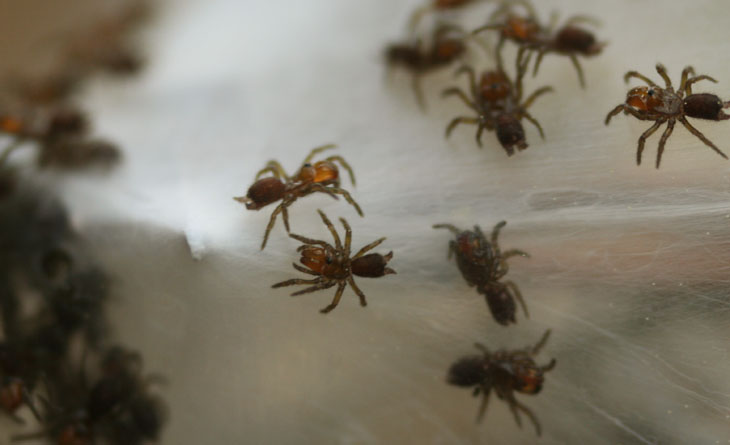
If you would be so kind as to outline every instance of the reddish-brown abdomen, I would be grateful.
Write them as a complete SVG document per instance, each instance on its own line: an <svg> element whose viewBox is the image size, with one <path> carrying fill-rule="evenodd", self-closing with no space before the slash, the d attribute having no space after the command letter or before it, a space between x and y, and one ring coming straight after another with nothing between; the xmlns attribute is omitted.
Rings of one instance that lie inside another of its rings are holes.
<svg viewBox="0 0 730 445"><path fill-rule="evenodd" d="M587 55L594 55L600 52L603 45L597 43L593 34L580 28L570 26L566 26L560 31L556 37L556 45L558 50L564 52L575 52Z"/></svg>
<svg viewBox="0 0 730 445"><path fill-rule="evenodd" d="M393 274L396 272L386 266L389 260L392 259L393 254L391 252L384 256L376 253L368 254L356 259L351 262L351 270L354 275L365 277L381 277L387 274Z"/></svg>
<svg viewBox="0 0 730 445"><path fill-rule="evenodd" d="M724 120L730 118L730 116L726 115L722 110L724 104L718 96L707 93L703 93L699 94L693 94L686 97L683 102L684 111L686 115L695 118L711 120Z"/></svg>
<svg viewBox="0 0 730 445"><path fill-rule="evenodd" d="M525 140L524 130L518 119L511 115L506 114L498 117L497 122L497 136L500 143L506 151L509 157L514 153L514 145L520 150L526 149L528 145Z"/></svg>
<svg viewBox="0 0 730 445"><path fill-rule="evenodd" d="M506 292L502 289L495 290L490 289L482 292L485 296L487 304L494 319L498 323L505 326L511 323L516 323L515 312L516 314L516 306L513 298Z"/></svg>
<svg viewBox="0 0 730 445"><path fill-rule="evenodd" d="M286 189L285 184L279 179L272 177L268 177L256 181L249 189L246 196L247 200L239 200L245 203L248 210L257 210L282 198Z"/></svg>

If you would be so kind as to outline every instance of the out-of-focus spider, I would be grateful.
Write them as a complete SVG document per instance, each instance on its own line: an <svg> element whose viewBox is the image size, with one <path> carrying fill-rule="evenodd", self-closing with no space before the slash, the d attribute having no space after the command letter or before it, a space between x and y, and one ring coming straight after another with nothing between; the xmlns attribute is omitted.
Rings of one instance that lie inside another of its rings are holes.
<svg viewBox="0 0 730 445"><path fill-rule="evenodd" d="M331 303L319 311L325 314L331 311L338 305L347 283L359 297L361 306L368 305L364 294L355 283L352 275L375 278L397 273L392 269L387 267L387 263L393 258L393 252L383 255L376 253L364 254L382 243L386 238L381 238L361 248L354 256L350 257L351 240L352 234L350 226L344 218L339 219L345 229L345 241L343 246L337 231L322 210L317 210L332 235L335 243L335 247L324 241L311 239L295 234L288 235L292 238L305 243L296 250L301 253L300 261L306 268L293 263L293 267L297 270L318 277L313 279L292 279L274 284L272 288L303 284L313 285L290 295L295 296L337 286L337 290Z"/></svg>
<svg viewBox="0 0 730 445"><path fill-rule="evenodd" d="M533 71L535 76L545 54L554 53L566 56L570 58L578 74L581 87L585 87L585 81L583 71L578 59L578 55L587 57L599 54L606 43L598 42L592 33L578 26L582 23L597 24L596 20L590 17L579 15L568 18L564 24L555 31L557 27L557 16L553 15L551 22L547 27L540 24L534 9L528 1L519 1L526 11L526 15L514 14L511 4L506 3L491 15L489 23L474 30L473 35L486 30L497 30L500 34L496 52L498 60L498 66L502 67L501 49L506 40L511 40L523 49L538 52Z"/></svg>
<svg viewBox="0 0 730 445"><path fill-rule="evenodd" d="M440 12L459 9L484 0L428 0L428 3L416 9L411 16L409 23L409 30L414 33L420 22L425 15L432 12Z"/></svg>
<svg viewBox="0 0 730 445"><path fill-rule="evenodd" d="M410 72L412 76L412 88L421 109L425 108L425 101L421 85L421 77L430 72L449 66L464 55L467 49L464 32L456 26L441 24L435 28L429 41L426 45L419 39L411 43L399 43L388 46L385 54L386 62L390 67L401 66Z"/></svg>
<svg viewBox="0 0 730 445"><path fill-rule="evenodd" d="M502 253L498 243L499 231L506 225L506 221L501 221L494 228L491 235L491 242L487 240L478 225L474 226L474 231L463 231L450 224L435 224L433 228L446 228L456 235L456 239L449 242L449 259L455 254L458 268L469 286L476 287L478 292L484 295L488 306L493 317L498 323L505 326L511 323L516 323L515 315L516 311L515 298L519 301L525 315L529 318L528 311L522 295L516 284L511 281L500 281L507 273L509 269L507 259L513 256L530 257L527 253L518 249L511 249Z"/></svg>
<svg viewBox="0 0 730 445"><path fill-rule="evenodd" d="M330 144L314 148L304 160L298 172L292 176L287 175L280 163L275 160L269 161L265 167L257 173L254 184L249 188L246 196L234 197L236 201L244 203L249 210L258 210L277 201L281 201L272 214L264 234L261 250L265 248L270 233L275 223L277 215L281 212L286 231L290 232L287 208L299 198L318 192L325 193L337 199L336 194L343 195L347 202L353 206L360 216L364 216L360 206L354 201L349 193L340 187L339 171L335 162L339 162L349 174L352 184L355 185L355 179L351 166L340 156L330 156L321 161L311 163L314 156L325 150L336 148L336 145ZM273 173L273 177L259 178L267 172Z"/></svg>
<svg viewBox="0 0 730 445"><path fill-rule="evenodd" d="M538 436L541 436L541 426L537 418L531 410L516 400L514 392L529 394L536 394L541 391L544 380L544 374L554 368L557 360L553 359L546 365L538 366L533 359L546 344L551 331L548 329L536 345L515 351L499 350L492 353L483 345L475 342L475 347L481 351L483 355L474 355L461 358L450 367L447 378L447 382L453 385L463 387L475 387L473 393L475 397L482 393L482 402L478 411L477 422L481 422L486 410L492 388L499 399L506 401L519 427L521 428L520 410L526 414L534 425Z"/></svg>
<svg viewBox="0 0 730 445"><path fill-rule="evenodd" d="M553 90L551 86L544 86L535 91L523 101L522 81L531 55L521 51L517 58L516 67L516 82L511 82L503 70L490 71L483 74L480 84L477 84L475 72L470 66L464 66L457 71L457 75L463 73L468 74L471 99L459 87L452 87L443 91L443 96L457 96L471 109L476 113L476 117L459 116L453 119L446 128L447 139L453 130L461 123L477 125L476 141L481 148L481 138L484 130L492 131L496 130L498 140L508 155L513 156L515 146L520 151L527 148L524 130L520 121L523 117L536 126L543 140L544 132L539 123L527 110L538 97Z"/></svg>
<svg viewBox="0 0 730 445"><path fill-rule="evenodd" d="M692 94L692 84L702 80L707 80L717 83L715 79L707 75L695 75L693 67L687 66L683 70L679 89L675 92L665 67L658 63L655 68L666 84L666 88L662 88L647 77L635 71L629 71L623 76L627 83L631 77L639 78L650 86L636 87L631 89L628 93L625 103L619 105L609 112L604 123L608 125L612 117L622 112L632 115L638 119L656 121L653 125L640 136L637 151L637 165L640 165L646 139L650 136L663 124L667 122L667 127L661 137L659 142L655 168L659 168L660 163L666 142L672 133L676 122L680 122L694 135L724 158L729 158L698 130L687 121L686 117L717 121L730 119L730 115L723 112L723 108L730 107L730 101L724 103L717 95L706 93Z"/></svg>

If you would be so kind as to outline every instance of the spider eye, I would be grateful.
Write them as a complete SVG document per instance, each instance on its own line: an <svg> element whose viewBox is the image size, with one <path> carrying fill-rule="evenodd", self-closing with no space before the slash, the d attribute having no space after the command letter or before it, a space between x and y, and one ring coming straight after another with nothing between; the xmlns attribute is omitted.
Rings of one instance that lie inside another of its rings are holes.
<svg viewBox="0 0 730 445"><path fill-rule="evenodd" d="M653 89L649 89L647 94L651 97L655 94L655 91Z"/></svg>
<svg viewBox="0 0 730 445"><path fill-rule="evenodd" d="M331 256L330 257L329 255L325 257L325 260L327 264L331 264L333 260Z"/></svg>
<svg viewBox="0 0 730 445"><path fill-rule="evenodd" d="M312 164L310 163L305 163L303 166L303 168L311 168L312 166Z"/></svg>

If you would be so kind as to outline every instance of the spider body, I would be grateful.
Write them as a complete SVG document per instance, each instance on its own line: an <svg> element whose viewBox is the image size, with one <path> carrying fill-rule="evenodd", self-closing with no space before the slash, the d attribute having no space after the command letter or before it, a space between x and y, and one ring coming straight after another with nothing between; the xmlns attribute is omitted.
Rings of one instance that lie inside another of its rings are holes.
<svg viewBox="0 0 730 445"><path fill-rule="evenodd" d="M481 138L484 130L496 131L498 140L508 156L512 156L516 149L521 151L528 147L521 121L523 117L536 126L540 134L544 139L544 133L538 121L527 110L537 98L543 94L552 91L551 87L547 86L540 88L534 92L526 99L522 99L523 93L522 82L530 57L522 51L516 60L517 77L514 84L503 71L488 71L482 75L478 85L474 71L470 66L465 66L458 70L457 74L465 73L469 76L470 93L469 97L464 91L457 87L452 87L443 91L443 96L457 96L475 113L476 117L460 116L453 119L446 128L446 135L447 139L458 125L466 123L478 126L476 140L479 146L482 146Z"/></svg>
<svg viewBox="0 0 730 445"><path fill-rule="evenodd" d="M361 306L368 305L364 294L355 283L353 275L374 278L397 273L386 265L392 258L392 252L385 255L374 253L364 254L381 244L386 238L381 238L363 247L354 256L350 256L351 239L352 235L350 226L344 218L339 219L346 231L344 246L331 222L322 211L318 210L320 216L332 235L335 242L334 246L324 241L311 239L290 233L290 237L305 243L297 249L301 256L300 261L305 267L293 263L294 269L317 277L309 280L301 279L292 279L274 284L271 288L276 288L294 285L307 284L312 286L290 294L296 296L332 287L338 285L336 293L331 303L319 312L327 314L338 305L345 288L348 284L359 297Z"/></svg>
<svg viewBox="0 0 730 445"><path fill-rule="evenodd" d="M617 106L609 112L604 123L608 125L612 117L620 113L630 114L638 119L654 121L653 125L640 136L637 149L637 165L641 163L642 155L646 140L650 136L662 125L666 123L667 127L661 137L659 142L655 168L659 168L665 145L672 132L677 121L681 123L685 128L720 155L727 159L727 156L698 130L690 124L686 117L717 121L730 119L730 115L726 114L722 109L730 107L730 102L723 102L717 95L706 93L692 94L692 85L699 81L704 80L717 81L708 75L696 75L692 67L688 66L683 70L679 89L675 91L663 65L657 63L656 70L665 82L665 88L662 88L647 77L635 71L628 71L623 78L627 81L634 76L646 82L648 86L635 87L628 92L625 102Z"/></svg>
<svg viewBox="0 0 730 445"><path fill-rule="evenodd" d="M391 67L401 66L412 74L412 88L420 107L424 109L425 103L421 86L421 77L433 71L449 66L464 55L467 49L464 39L464 33L457 28L447 25L439 25L433 32L429 43L424 45L420 38L412 43L403 43L393 44L387 47L385 57L387 65Z"/></svg>
<svg viewBox="0 0 730 445"><path fill-rule="evenodd" d="M477 421L481 422L486 411L491 391L494 390L498 398L507 402L517 424L521 427L520 411L526 414L534 425L538 436L541 435L541 426L534 413L516 399L514 393L536 394L541 391L544 381L544 374L553 369L556 364L556 359L551 360L547 365L540 366L535 363L533 357L539 353L546 343L551 331L547 330L541 339L535 346L513 351L499 350L493 353L480 343L474 344L483 354L464 357L453 363L448 372L447 382L453 385L461 387L474 387L474 396L482 395L482 402L478 411Z"/></svg>
<svg viewBox="0 0 730 445"><path fill-rule="evenodd" d="M520 4L527 10L525 15L514 13L510 5L506 3L491 15L489 23L473 31L473 35L486 30L496 30L499 34L499 40L497 46L498 66L502 67L501 49L507 40L511 40L522 49L538 53L534 66L533 75L537 73L544 56L549 53L556 53L570 58L577 72L581 86L585 88L585 81L583 71L577 56L589 57L600 54L605 44L597 40L593 33L577 25L581 23L597 23L594 19L584 16L574 16L570 18L557 30L555 20L548 26L544 26L538 21L536 12L530 3L522 0Z"/></svg>
<svg viewBox="0 0 730 445"><path fill-rule="evenodd" d="M506 260L513 256L530 257L527 253L517 249L513 249L502 252L498 243L499 232L507 223L503 221L494 226L491 236L491 241L487 240L479 226L475 226L473 231L461 230L450 224L437 224L432 227L449 229L457 238L449 242L449 258L456 255L456 263L464 279L470 287L475 287L479 293L485 296L486 302L495 321L504 326L516 322L516 308L515 299L518 300L527 318L529 316L526 305L518 287L512 281L499 281L507 274L509 267Z"/></svg>
<svg viewBox="0 0 730 445"><path fill-rule="evenodd" d="M270 204L281 201L272 214L264 234L261 250L265 248L270 233L275 223L277 217L281 212L286 230L290 231L287 208L299 198L318 192L327 194L336 199L338 194L343 196L349 204L353 206L360 216L363 216L362 210L346 190L340 188L339 170L335 162L340 163L348 172L353 185L355 184L354 175L350 166L341 156L330 156L324 160L313 163L310 162L315 155L327 149L335 148L334 144L314 148L305 159L297 173L292 176L287 175L280 163L274 160L268 162L265 168L257 173L254 184L248 189L246 196L234 197L236 201L243 203L250 210L258 210ZM267 172L273 173L271 177L260 178Z"/></svg>

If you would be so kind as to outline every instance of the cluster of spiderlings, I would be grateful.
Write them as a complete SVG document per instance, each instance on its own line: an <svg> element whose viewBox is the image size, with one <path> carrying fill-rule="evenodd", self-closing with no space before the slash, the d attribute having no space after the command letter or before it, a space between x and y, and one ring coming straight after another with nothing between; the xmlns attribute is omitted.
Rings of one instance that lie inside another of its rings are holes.
<svg viewBox="0 0 730 445"><path fill-rule="evenodd" d="M148 13L149 3L138 1L98 23L90 29L83 30L63 45L56 64L47 74L37 77L28 76L11 80L0 87L3 94L0 100L0 134L8 137L11 141L0 151L0 167L5 167L10 154L19 147L34 146L40 151L36 161L40 167L75 168L91 165L109 166L119 159L119 151L113 143L91 136L88 115L73 102L75 94L85 79L99 71L119 75L133 74L142 66L142 59L128 41L128 35Z"/></svg>
<svg viewBox="0 0 730 445"><path fill-rule="evenodd" d="M523 80L534 58L533 77L537 72L545 54L555 54L569 57L577 70L581 85L585 86L584 75L578 57L595 55L601 52L604 44L597 41L593 34L578 25L594 20L584 16L573 16L554 32L551 27L541 24L531 4L527 1L503 2L495 7L486 24L469 33L464 32L460 24L435 21L434 29L424 37L417 32L418 24L427 12L441 14L482 2L474 1L433 1L414 12L410 21L411 42L391 45L386 50L386 61L389 66L401 66L413 73L413 88L420 104L424 102L419 80L422 74L461 62L456 74L467 74L469 81L467 92L458 87L450 87L443 91L443 96L457 96L474 114L470 116L457 116L446 127L446 138L461 124L477 125L476 141L481 148L483 131L495 132L499 143L509 156L528 147L521 120L526 119L538 129L540 136L544 139L544 130L528 110L538 97L553 90L548 86L541 87L523 99ZM498 32L499 38L495 51L488 51L496 60L496 68L483 70L478 77L476 70L465 62L464 57L467 52L467 42L474 42L485 48L486 44L479 39L479 34L489 30ZM508 39L518 45L514 78L506 72L501 50Z"/></svg>
<svg viewBox="0 0 730 445"><path fill-rule="evenodd" d="M16 177L7 159L14 149L27 143L39 146L39 166L79 167L117 159L117 149L110 144L89 138L87 116L71 102L73 92L88 75L101 70L117 73L133 73L140 59L122 43L122 37L142 14L142 3L136 3L134 8L114 17L68 45L57 70L47 77L33 82L15 82L5 86L7 95L0 103L0 131L13 140L0 157L0 345L0 412L22 424L24 414L33 414L40 425L35 431L16 435L13 440L42 438L61 445L82 445L95 443L142 444L157 440L167 415L165 405L148 389L153 379L142 376L140 354L112 344L105 312L109 291L109 278L84 250L64 208L48 192L33 185L33 176Z"/></svg>
<svg viewBox="0 0 730 445"><path fill-rule="evenodd" d="M292 293L294 296L338 286L332 303L319 312L327 314L337 306L348 283L360 300L361 306L367 306L365 295L355 283L353 275L375 278L396 272L386 265L392 257L392 252L385 255L374 253L364 254L382 243L386 238L381 238L361 249L354 256L350 256L352 231L345 218L339 218L346 231L344 245L330 220L322 211L318 210L320 217L332 235L335 242L334 246L324 241L311 239L292 233L288 234L291 238L305 243L296 250L301 253L300 261L305 267L293 263L294 269L317 277L312 279L292 279L275 284L273 288L302 284L307 284L311 287ZM280 212L286 229L290 233L290 227L287 208L298 199L317 192L328 194L337 200L337 195L342 195L349 204L353 206L360 216L364 216L361 208L352 198L348 191L340 187L338 163L348 172L354 187L355 183L354 174L349 164L340 156L331 156L311 164L314 157L323 151L337 147L330 144L313 149L304 160L298 172L292 176L288 175L278 161L272 160L256 175L254 184L250 186L246 195L233 199L246 205L248 210L258 210L270 204L282 201L272 213L264 234L261 249L265 248L271 230ZM268 172L272 175L264 177Z"/></svg>

